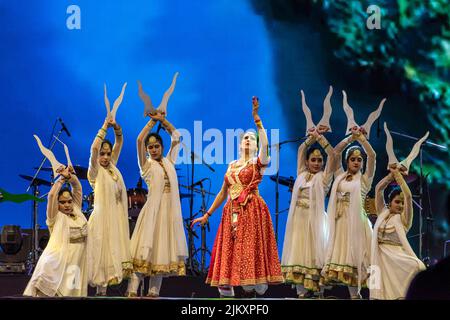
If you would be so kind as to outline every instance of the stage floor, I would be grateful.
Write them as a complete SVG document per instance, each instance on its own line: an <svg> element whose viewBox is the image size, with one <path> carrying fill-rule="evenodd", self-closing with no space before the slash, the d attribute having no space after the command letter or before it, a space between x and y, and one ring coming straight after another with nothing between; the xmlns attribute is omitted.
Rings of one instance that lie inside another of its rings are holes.
<svg viewBox="0 0 450 320"><path fill-rule="evenodd" d="M211 287L205 283L204 277L198 276L187 276L183 277L174 277L164 278L160 293L160 299L203 299L220 298L216 287ZM31 299L21 296L30 278L27 274L0 274L0 299ZM289 285L282 284L270 286L264 296L264 299L296 299L296 291ZM83 299L137 299L135 298L124 298L127 287L127 281L124 281L122 284L108 288L107 297L95 297L95 289L89 286L89 297ZM346 287L334 287L330 290L325 290L324 294L326 299L348 299L348 291ZM234 289L236 297L240 297L242 293L242 289L238 287ZM368 299L368 294L367 289L362 289L363 298ZM148 280L146 279L144 286L144 296L147 291ZM151 300L156 298L143 297L138 299L145 299Z"/></svg>

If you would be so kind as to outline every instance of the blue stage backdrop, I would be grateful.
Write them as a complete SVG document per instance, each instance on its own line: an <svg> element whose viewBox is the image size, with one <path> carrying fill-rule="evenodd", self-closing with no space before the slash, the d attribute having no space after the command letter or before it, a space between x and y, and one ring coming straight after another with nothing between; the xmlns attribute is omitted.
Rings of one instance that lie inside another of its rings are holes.
<svg viewBox="0 0 450 320"><path fill-rule="evenodd" d="M124 82L128 83L122 104L117 115L117 121L122 125L125 140L118 166L124 177L127 188L135 188L139 177L136 152L136 137L147 121L143 116L143 105L138 96L137 80L141 81L154 104L158 105L175 72L180 73L168 107L168 119L178 128L188 129L192 141L184 140L200 156L213 141L222 146L224 153L218 156L222 163L211 163L215 173L199 163L195 165L195 181L208 177L212 180L210 190L215 195L220 189L227 166L225 162L225 141L218 142L204 134L208 129L218 129L225 135L226 129L240 128L245 130L254 127L251 112L251 98L254 94L260 98L260 115L267 129L279 129L278 136L280 141L304 136L305 124L298 90L304 89L315 121L321 118L323 99L330 85L334 86L331 141L333 145L343 138L346 123L342 108L341 89L346 89L358 120L365 119L384 96L355 89L333 71L329 52L319 31L308 22L293 24L289 21L270 20L258 11L254 1L177 1L113 1L101 0L49 1L27 1L21 5L13 1L1 1L0 6L0 38L3 44L0 53L0 82L1 128L0 187L12 193L25 193L29 182L19 178L18 174L33 175L42 158L32 134L37 134L47 144L54 126L57 132L61 128L57 118L61 117L72 134L70 138L63 132L61 138L69 146L73 163L87 167L91 143L104 119L103 84L106 83L111 104L118 95ZM20 204L0 202L0 225L19 225L23 228L31 227L31 201ZM388 98L381 120L390 119L392 129L409 129L401 125L401 94L393 93ZM283 145L280 159L281 176L295 176L298 142ZM280 186L279 247L281 253L290 194L286 186ZM275 211L275 184L266 176L259 187L273 215ZM373 130L373 145L379 153L379 165L385 167L384 134L380 136ZM212 217L206 244L211 247L221 216L221 208ZM77 5L80 11L80 29L70 29L72 12L66 13L69 5ZM189 185L190 165L178 165L179 183ZM46 202L39 205L39 223L45 229ZM183 217L189 217L189 199L182 199ZM423 134L427 123L414 123L414 133ZM59 159L64 160L63 148L56 143L55 153ZM194 213L200 209L201 197L197 193L194 204ZM92 191L87 182L83 181L84 195ZM199 135L194 133L195 122L203 128ZM49 180L50 172L42 172L38 177ZM166 133L162 132L166 145L170 142ZM49 187L41 187L41 194L48 192ZM411 111L418 110L416 105L409 105ZM190 192L181 186L181 193ZM180 156L188 155L186 148ZM208 206L213 202L210 196Z"/></svg>

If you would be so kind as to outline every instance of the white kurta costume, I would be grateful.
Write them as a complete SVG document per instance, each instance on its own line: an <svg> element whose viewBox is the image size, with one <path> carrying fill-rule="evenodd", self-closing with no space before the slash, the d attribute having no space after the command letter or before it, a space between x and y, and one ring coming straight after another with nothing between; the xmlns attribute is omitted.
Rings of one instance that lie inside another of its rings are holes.
<svg viewBox="0 0 450 320"><path fill-rule="evenodd" d="M130 241L129 232L127 197L127 191L121 174L116 165L120 152L121 142L119 148L115 145L112 152L111 161L108 168L102 167L98 161L98 150L92 149L88 176L89 181L94 190L94 208L88 222L89 233L91 236L88 240L88 253L89 283L91 286L102 287L104 291L108 285L113 285L121 283L124 277L128 277L132 270L129 246ZM102 143L97 138L95 143Z"/></svg>
<svg viewBox="0 0 450 320"><path fill-rule="evenodd" d="M417 258L408 241L406 235L412 224L413 213L411 193L401 174L395 173L395 179L399 184L404 195L405 201L404 211L400 214L390 214L390 211L386 207L377 209L382 211L377 220L374 227L374 236L372 240L371 257L371 267L373 267L371 274L370 299L401 299L405 297L410 283L416 274L426 268L422 261ZM383 199L383 193L384 189L391 180L388 176L381 181L377 187L377 192L379 199Z"/></svg>
<svg viewBox="0 0 450 320"><path fill-rule="evenodd" d="M343 172L342 168L335 173L336 177L331 192L327 210L328 216L328 223L330 230L330 234L326 256L325 266L322 271L325 281L331 284L342 284L352 287L358 287L358 292L365 282L370 262L370 250L372 234L372 229L363 205L367 194L370 190L374 176L375 166L375 153L367 141L363 137L361 143L368 155L366 174L359 173L352 175L347 172ZM342 141L336 148L336 152L340 154L340 149L352 141L351 139ZM335 161L341 161L340 158ZM352 295L357 293L353 291Z"/></svg>
<svg viewBox="0 0 450 320"><path fill-rule="evenodd" d="M298 175L293 189L290 208L287 221L281 263L282 270L285 282L303 286L305 290L319 291L320 273L324 265L326 245L328 236L327 219L325 211L325 195L328 191L333 177L333 171L334 161L329 157L325 170L314 174L309 173L305 165L306 157L306 145L302 144L299 148L298 157ZM320 141L323 146L327 147L328 143L323 137ZM297 287L297 293L301 293L301 288Z"/></svg>
<svg viewBox="0 0 450 320"><path fill-rule="evenodd" d="M73 214L74 215L70 216L58 211L58 193L62 186L62 180L58 180L52 188L54 193L54 199L49 201L47 211L47 223L50 234L50 239L38 262L31 278L24 292L24 296L41 296L80 297L87 296L87 275L86 252L87 221L81 211L81 202L82 196L81 185L74 175L70 182L72 185L72 195L74 203Z"/></svg>
<svg viewBox="0 0 450 320"><path fill-rule="evenodd" d="M184 230L176 171L174 166L179 150L178 134L176 130L172 135L172 146L167 156L158 161L148 158L141 168L141 176L145 181L149 190L146 202L139 215L131 240L131 253L134 272L141 276L151 276L150 290L152 294L158 295L161 283L161 276L180 276L185 275L185 260L188 255L187 245ZM129 288L129 292L136 292L139 281L135 277Z"/></svg>

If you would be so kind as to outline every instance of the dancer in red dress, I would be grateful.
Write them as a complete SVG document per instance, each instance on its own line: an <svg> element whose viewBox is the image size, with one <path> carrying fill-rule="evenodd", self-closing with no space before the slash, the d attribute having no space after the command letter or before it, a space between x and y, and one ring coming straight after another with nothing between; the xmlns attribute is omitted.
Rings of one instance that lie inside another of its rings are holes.
<svg viewBox="0 0 450 320"><path fill-rule="evenodd" d="M276 242L269 210L265 202L258 192L258 185L262 181L263 173L269 163L267 135L258 114L259 104L258 99L253 97L253 117L258 130L258 135L253 132L247 132L243 137L240 144L240 159L230 163L221 190L210 208L205 215L193 221L192 226L199 222L204 225L215 210L227 199L222 215L222 220L217 233L211 256L211 261L206 283L218 287L221 297L230 297L234 296L233 286L242 286L248 297L264 294L270 284L277 284L283 282ZM260 141L260 146L258 155L258 136Z"/></svg>

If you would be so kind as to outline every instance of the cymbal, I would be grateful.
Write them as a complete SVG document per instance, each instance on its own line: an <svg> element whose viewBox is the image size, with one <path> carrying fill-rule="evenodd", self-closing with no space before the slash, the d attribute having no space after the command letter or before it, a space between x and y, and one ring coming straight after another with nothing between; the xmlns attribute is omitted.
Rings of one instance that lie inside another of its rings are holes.
<svg viewBox="0 0 450 320"><path fill-rule="evenodd" d="M403 177L404 179L407 184L414 182L418 179L418 175L414 173L411 173ZM395 181L394 181L390 183L389 186L398 186L398 183Z"/></svg>
<svg viewBox="0 0 450 320"><path fill-rule="evenodd" d="M293 177L289 177L279 176L279 184L290 187L291 189L295 183L295 179ZM276 182L276 175L269 176L272 181Z"/></svg>
<svg viewBox="0 0 450 320"><path fill-rule="evenodd" d="M34 184L39 185L51 186L51 184L50 182L39 178L35 178L34 180ZM33 177L31 176L30 176L19 174L20 177L28 181L33 181Z"/></svg>
<svg viewBox="0 0 450 320"><path fill-rule="evenodd" d="M74 165L73 167L75 171L76 175L79 179L87 180L87 176L88 168L78 165ZM42 167L41 170L43 171L47 171L51 172L53 171L52 167ZM36 166L35 169L38 169Z"/></svg>

